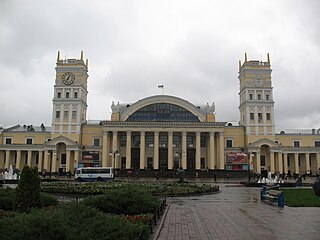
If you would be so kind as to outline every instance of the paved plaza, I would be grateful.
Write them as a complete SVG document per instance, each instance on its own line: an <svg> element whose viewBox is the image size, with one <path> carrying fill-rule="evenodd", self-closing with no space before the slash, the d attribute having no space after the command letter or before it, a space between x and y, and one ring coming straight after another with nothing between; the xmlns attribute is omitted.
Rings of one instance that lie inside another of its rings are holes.
<svg viewBox="0 0 320 240"><path fill-rule="evenodd" d="M278 208L276 204L272 205L259 202L259 188L248 188L230 184L220 184L221 193L211 195L187 197L173 197L167 199L169 206L164 219L159 235L154 239L167 240L208 239L257 239L261 240L268 239L313 239L311 240L320 239L320 208L293 208L286 206L283 208Z"/></svg>

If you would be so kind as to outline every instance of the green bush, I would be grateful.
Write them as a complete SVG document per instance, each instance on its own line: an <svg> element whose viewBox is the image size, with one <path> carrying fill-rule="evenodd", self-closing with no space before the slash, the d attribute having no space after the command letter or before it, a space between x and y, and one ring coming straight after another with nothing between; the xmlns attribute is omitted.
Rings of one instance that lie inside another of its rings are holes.
<svg viewBox="0 0 320 240"><path fill-rule="evenodd" d="M82 203L89 206L92 206L106 213L121 214L131 215L145 213L151 213L155 211L159 207L160 201L157 197L152 196L151 194L136 186L126 186L126 187L115 189L104 195L94 196L89 197L84 199Z"/></svg>
<svg viewBox="0 0 320 240"><path fill-rule="evenodd" d="M82 240L93 239L97 240L102 239L136 239L142 232L141 239L148 239L149 235L148 227L141 223L133 223L129 221L124 217L120 216L112 216L101 212L96 209L79 204L73 204L55 208L48 210L32 210L29 214L22 213L12 217L4 218L0 219L0 226L2 226L0 233L0 240L30 239L47 240L63 239L68 240Z"/></svg>
<svg viewBox="0 0 320 240"><path fill-rule="evenodd" d="M0 210L7 211L12 211L13 209L14 201L15 189L9 188L3 188L5 189L0 189ZM56 198L48 194L42 193L40 193L41 202L41 206L46 207L59 204Z"/></svg>
<svg viewBox="0 0 320 240"><path fill-rule="evenodd" d="M6 211L11 211L13 209L14 195L15 190L7 187L8 188L0 189L0 209Z"/></svg>

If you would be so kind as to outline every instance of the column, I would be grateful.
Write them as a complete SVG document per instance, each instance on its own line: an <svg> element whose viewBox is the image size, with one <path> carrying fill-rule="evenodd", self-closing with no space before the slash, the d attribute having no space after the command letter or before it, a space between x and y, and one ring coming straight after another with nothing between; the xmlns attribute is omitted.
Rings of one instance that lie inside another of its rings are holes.
<svg viewBox="0 0 320 240"><path fill-rule="evenodd" d="M278 170L281 175L283 172L283 164L282 153L280 152L278 152Z"/></svg>
<svg viewBox="0 0 320 240"><path fill-rule="evenodd" d="M284 173L287 174L288 172L288 157L287 153L283 153L283 164L284 162L283 169Z"/></svg>
<svg viewBox="0 0 320 240"><path fill-rule="evenodd" d="M320 175L320 153L318 153L320 152L316 153L316 157L317 169L316 169Z"/></svg>
<svg viewBox="0 0 320 240"><path fill-rule="evenodd" d="M52 158L52 165L51 172L55 173L56 171L57 173L57 164L56 153L57 152L53 151Z"/></svg>
<svg viewBox="0 0 320 240"><path fill-rule="evenodd" d="M145 133L146 132L142 131L140 133L140 169L145 169L146 165L145 162L146 164L146 148L145 137Z"/></svg>
<svg viewBox="0 0 320 240"><path fill-rule="evenodd" d="M154 132L154 158L153 165L154 169L159 169L159 132Z"/></svg>
<svg viewBox="0 0 320 240"><path fill-rule="evenodd" d="M67 150L66 153L66 172L69 172L70 170L70 166L71 162L69 161L71 161L70 156L70 150Z"/></svg>
<svg viewBox="0 0 320 240"><path fill-rule="evenodd" d="M224 159L224 136L222 132L220 132L219 135L219 169L223 169L225 168L224 163L225 162Z"/></svg>
<svg viewBox="0 0 320 240"><path fill-rule="evenodd" d="M174 169L173 168L173 133L174 132L170 131L168 133L168 170Z"/></svg>
<svg viewBox="0 0 320 240"><path fill-rule="evenodd" d="M299 174L299 154L298 153L294 153L295 165L295 173L298 174Z"/></svg>
<svg viewBox="0 0 320 240"><path fill-rule="evenodd" d="M270 170L273 175L275 172L275 165L274 152L272 151L270 151Z"/></svg>
<svg viewBox="0 0 320 240"><path fill-rule="evenodd" d="M253 156L253 153L249 153L249 169L250 171L254 169L253 158L254 154Z"/></svg>
<svg viewBox="0 0 320 240"><path fill-rule="evenodd" d="M43 162L43 151L38 151L38 157L39 155L38 160L38 172L42 172L43 165L42 160ZM17 156L18 158L18 155Z"/></svg>
<svg viewBox="0 0 320 240"><path fill-rule="evenodd" d="M10 150L6 150L5 164L5 168L8 170L9 170L10 164Z"/></svg>
<svg viewBox="0 0 320 240"><path fill-rule="evenodd" d="M201 168L201 150L200 137L201 133L200 132L196 132L196 159L195 168L196 170L200 170Z"/></svg>
<svg viewBox="0 0 320 240"><path fill-rule="evenodd" d="M17 150L17 153L16 166L17 169L22 170L21 167L21 151L19 150Z"/></svg>
<svg viewBox="0 0 320 240"><path fill-rule="evenodd" d="M117 131L113 131L112 142L112 158L115 157L115 164L114 168L117 169L121 168L120 167L119 160L118 160L116 155L113 154L115 153L113 152L118 151L118 133ZM111 160L114 161L114 159Z"/></svg>
<svg viewBox="0 0 320 240"><path fill-rule="evenodd" d="M261 171L260 156L260 152L257 152L256 155L256 173L259 173L260 175Z"/></svg>
<svg viewBox="0 0 320 240"><path fill-rule="evenodd" d="M102 167L104 167L111 166L111 165L108 160L110 155L109 154L110 150L109 152L108 136L108 132L104 132L103 134L102 147Z"/></svg>
<svg viewBox="0 0 320 240"><path fill-rule="evenodd" d="M309 153L305 153L305 157L306 171L307 174L310 174L310 162Z"/></svg>
<svg viewBox="0 0 320 240"><path fill-rule="evenodd" d="M130 169L131 167L131 131L127 131L126 134L127 138L126 136L126 169Z"/></svg>
<svg viewBox="0 0 320 240"><path fill-rule="evenodd" d="M182 134L182 147L181 160L180 158L181 162L181 167L186 170L187 168L187 132L183 131Z"/></svg>
<svg viewBox="0 0 320 240"><path fill-rule="evenodd" d="M27 164L31 169L32 167L32 151L30 150L28 150Z"/></svg>
<svg viewBox="0 0 320 240"><path fill-rule="evenodd" d="M49 169L49 160L48 156L49 158L49 154L48 150L45 150L44 155L44 167L42 167L48 171Z"/></svg>
<svg viewBox="0 0 320 240"><path fill-rule="evenodd" d="M76 150L74 152L74 161L73 170L78 167L79 161L79 152L80 151Z"/></svg>
<svg viewBox="0 0 320 240"><path fill-rule="evenodd" d="M214 132L210 132L209 135L209 158L208 167L209 169L213 169L216 168L215 155L215 141L214 137L215 133Z"/></svg>

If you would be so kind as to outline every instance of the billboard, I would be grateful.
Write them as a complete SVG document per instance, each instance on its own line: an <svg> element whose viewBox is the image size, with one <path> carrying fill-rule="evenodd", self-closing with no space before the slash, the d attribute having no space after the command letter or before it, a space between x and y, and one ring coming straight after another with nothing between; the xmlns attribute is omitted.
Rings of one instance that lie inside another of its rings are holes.
<svg viewBox="0 0 320 240"><path fill-rule="evenodd" d="M246 170L248 169L248 165L246 162L246 154L242 152L235 152L233 153L227 153L227 160L226 169L229 170Z"/></svg>
<svg viewBox="0 0 320 240"><path fill-rule="evenodd" d="M99 153L98 151L82 151L82 157L80 162L79 163L79 167L98 167L100 166L100 162Z"/></svg>

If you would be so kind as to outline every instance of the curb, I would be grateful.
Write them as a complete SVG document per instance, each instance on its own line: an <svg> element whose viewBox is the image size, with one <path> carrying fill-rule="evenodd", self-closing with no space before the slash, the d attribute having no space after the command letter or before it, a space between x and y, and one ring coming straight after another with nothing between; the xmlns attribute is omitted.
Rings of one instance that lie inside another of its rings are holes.
<svg viewBox="0 0 320 240"><path fill-rule="evenodd" d="M168 211L170 207L170 205L168 204L166 209L161 218L160 224L159 222L158 225L156 232L155 232L153 237L152 240L157 240L159 236L163 226L164 222L165 219Z"/></svg>

